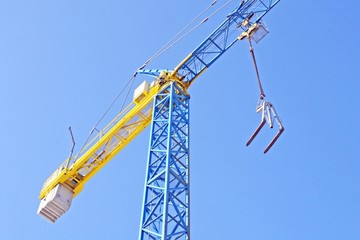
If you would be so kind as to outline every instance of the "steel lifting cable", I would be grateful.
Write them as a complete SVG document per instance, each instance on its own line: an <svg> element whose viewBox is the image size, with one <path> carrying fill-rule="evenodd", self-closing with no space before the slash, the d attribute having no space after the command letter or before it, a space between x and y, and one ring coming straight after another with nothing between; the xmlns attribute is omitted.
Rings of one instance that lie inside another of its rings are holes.
<svg viewBox="0 0 360 240"><path fill-rule="evenodd" d="M157 52L145 62L142 66L138 68L138 70L142 70L144 68L151 62L168 50L195 30L201 25L208 21L211 18L224 8L234 0L230 0L227 2L213 13L207 17L191 29L185 33L181 36L180 35L188 28L198 19L207 11L214 5L218 2L215 0L196 17L180 31L168 42Z"/></svg>
<svg viewBox="0 0 360 240"><path fill-rule="evenodd" d="M161 48L152 56L143 64L143 66L147 65L149 63L159 56L168 49L168 48L172 43L172 42L176 40L177 37L181 34L198 19L207 11L214 5L217 3L217 0L215 0L208 6L197 16L180 31L171 39ZM142 67L138 68L141 69L142 69Z"/></svg>
<svg viewBox="0 0 360 240"><path fill-rule="evenodd" d="M251 38L249 35L248 38L250 48L250 52L252 57L253 63L255 70L257 78L260 94L260 99L264 99L265 95L261 82L259 73L256 60L253 47L252 46Z"/></svg>
<svg viewBox="0 0 360 240"><path fill-rule="evenodd" d="M122 89L115 98L96 123L90 132L78 154L76 156L74 160L74 162L82 151L83 151L87 144L90 139L91 136L96 129L97 131L97 128L100 123L113 106L118 99L123 93L130 83L130 86L126 96L121 107L120 112L123 110L124 106L129 94L135 80L135 73L128 81Z"/></svg>

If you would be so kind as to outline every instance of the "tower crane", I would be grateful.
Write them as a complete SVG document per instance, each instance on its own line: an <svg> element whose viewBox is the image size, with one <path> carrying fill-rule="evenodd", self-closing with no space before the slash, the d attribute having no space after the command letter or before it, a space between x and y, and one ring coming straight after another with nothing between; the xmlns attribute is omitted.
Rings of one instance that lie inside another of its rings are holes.
<svg viewBox="0 0 360 240"><path fill-rule="evenodd" d="M145 70L146 64L139 68L135 75L140 74L151 75L154 79L151 84L144 81L134 92L133 101L123 110L74 156L70 155L46 180L40 192L40 205L37 213L53 223L70 208L72 200L82 191L85 184L118 153L149 125L151 125L146 175L139 234L139 239L190 239L190 192L189 169L189 96L188 89L198 77L232 46L238 41L247 38L256 40L260 32L265 30L261 19L281 0L244 0L226 18L204 41L172 70ZM271 128L273 118L279 125L279 132L270 144L272 145L283 131L283 127L272 105L263 99L266 95L262 94L257 110L263 114L261 124L247 143L250 144L267 120Z"/></svg>

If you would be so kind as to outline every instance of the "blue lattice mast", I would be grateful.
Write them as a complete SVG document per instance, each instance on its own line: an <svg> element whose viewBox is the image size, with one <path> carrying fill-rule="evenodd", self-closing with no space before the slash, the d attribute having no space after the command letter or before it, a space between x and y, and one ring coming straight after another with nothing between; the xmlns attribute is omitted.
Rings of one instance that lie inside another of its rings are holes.
<svg viewBox="0 0 360 240"><path fill-rule="evenodd" d="M150 141L148 156L141 221L139 240L155 239L159 240L172 239L182 239L186 240L190 239L190 227L189 200L190 196L189 171L189 96L184 88L176 82L170 82L162 91L157 94L154 100L153 114L153 118L151 126Z"/></svg>

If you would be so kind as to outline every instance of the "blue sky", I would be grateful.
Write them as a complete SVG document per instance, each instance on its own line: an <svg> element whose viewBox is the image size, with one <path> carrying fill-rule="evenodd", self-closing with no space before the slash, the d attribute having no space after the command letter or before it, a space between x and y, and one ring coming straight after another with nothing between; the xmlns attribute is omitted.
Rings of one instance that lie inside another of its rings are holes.
<svg viewBox="0 0 360 240"><path fill-rule="evenodd" d="M360 95L359 71L360 39L356 18L360 4L355 1L282 1L264 19L271 34L254 46L267 99L275 105L286 129L284 133L266 156L261 152L276 132L266 127L247 149L244 144L260 122L260 116L255 113L258 91L247 43L242 41L235 45L195 82L189 91L191 95L191 233L193 239L250 239L254 240L297 239L360 240L359 138L360 131L357 99ZM71 209L55 224L50 224L36 214L39 201L38 196L43 182L68 155L70 148L70 138L67 128L72 125L78 149L94 125L137 68L142 64L208 5L212 1L129 1L125 3L118 1L32 1L2 0L0 6L0 90L2 165L2 184L0 230L0 239L61 239L65 237L81 239L137 239L139 226L149 133L148 128L88 183L78 197L74 199ZM230 6L175 47L154 61L149 67L154 69L173 68L211 32L238 3L234 0ZM104 124L116 114L121 104L121 99L105 119ZM219 1L213 9L220 7L226 1ZM139 77L136 84L143 80Z"/></svg>

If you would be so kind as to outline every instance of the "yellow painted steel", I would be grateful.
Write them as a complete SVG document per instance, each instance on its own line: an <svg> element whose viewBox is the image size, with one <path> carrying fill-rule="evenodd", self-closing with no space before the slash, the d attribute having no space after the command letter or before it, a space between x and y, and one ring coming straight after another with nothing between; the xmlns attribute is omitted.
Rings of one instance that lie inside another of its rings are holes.
<svg viewBox="0 0 360 240"><path fill-rule="evenodd" d="M57 184L61 183L74 192L74 198L83 188L85 183L104 166L120 151L136 137L141 132L150 124L152 117L152 103L154 98L162 89L166 87L169 83L163 85L157 84L151 88L148 94L140 102L136 104L133 102L130 104L87 144L81 152L74 158L77 160L67 167L68 159L62 164L54 172L45 182L38 198L43 199Z"/></svg>
<svg viewBox="0 0 360 240"><path fill-rule="evenodd" d="M243 40L243 39L248 37L251 36L252 33L259 28L259 24L258 23L254 23L254 24L250 26L248 30L241 33L237 38L239 40Z"/></svg>
<svg viewBox="0 0 360 240"><path fill-rule="evenodd" d="M206 67L201 71L199 72L195 78L193 78L193 79L189 84L187 87L188 89L192 83L193 84L196 79L205 72L208 68Z"/></svg>
<svg viewBox="0 0 360 240"><path fill-rule="evenodd" d="M190 59L193 55L193 53L191 53L181 61L174 69L169 77L171 79L175 80L175 79L179 82L181 86L183 86L185 90L189 88L192 83L201 75L204 73L207 68L206 66L201 72L200 71L197 75L190 83L183 83L181 75L179 78L178 73L179 69L183 66L184 63Z"/></svg>
<svg viewBox="0 0 360 240"><path fill-rule="evenodd" d="M172 74L173 77L175 77L178 72L178 71L183 64L192 57L192 53L191 53L186 57L185 58L185 59L178 64L175 68Z"/></svg>

